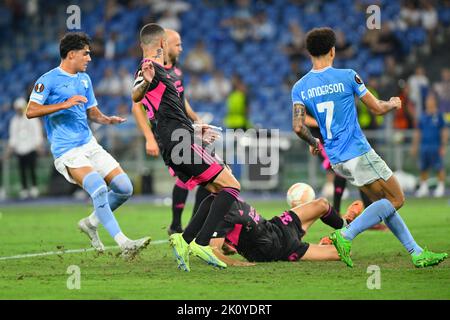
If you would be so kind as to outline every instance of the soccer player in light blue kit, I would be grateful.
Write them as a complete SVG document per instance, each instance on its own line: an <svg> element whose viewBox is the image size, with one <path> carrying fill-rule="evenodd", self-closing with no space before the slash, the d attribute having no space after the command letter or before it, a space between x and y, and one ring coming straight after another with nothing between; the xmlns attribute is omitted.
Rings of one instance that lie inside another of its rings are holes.
<svg viewBox="0 0 450 320"><path fill-rule="evenodd" d="M98 107L90 77L85 72L90 61L89 38L85 33L68 33L61 39L60 48L61 64L43 75L37 80L29 101L26 114L28 118L43 117L48 139L50 143L56 169L71 183L78 184L89 194L92 199L95 210L90 216L79 221L78 226L90 238L92 246L98 251L104 251L104 246L98 237L97 226L101 223L121 248L123 257L128 258L134 257L139 251L147 246L150 241L149 237L136 240L131 240L123 234L112 212L122 204L132 195L133 187L128 175L124 172L117 161L97 143L88 125L88 119L94 122L102 124L118 124L127 120L116 116L107 116L101 113Z"/></svg>
<svg viewBox="0 0 450 320"><path fill-rule="evenodd" d="M306 47L311 56L313 68L295 84L292 90L293 110L293 128L296 134L310 145L310 151L314 156L320 152L319 140L313 137L305 124L305 107L318 123L324 140L324 147L335 172L344 177L370 197L373 202L349 225L332 233L330 237L342 260L349 266L353 266L350 254L352 240L359 234L383 220L411 255L413 264L417 267L426 267L440 263L447 257L447 253L434 253L422 248L417 244L397 211L404 204L404 194L392 171L370 146L358 123L354 95L358 96L374 115L382 115L392 110L401 108L401 100L396 96L387 101L378 100L367 90L363 82L356 72L350 69L334 69L332 65L335 55L335 45L336 39L334 31L329 28L318 28L310 31L306 39Z"/></svg>

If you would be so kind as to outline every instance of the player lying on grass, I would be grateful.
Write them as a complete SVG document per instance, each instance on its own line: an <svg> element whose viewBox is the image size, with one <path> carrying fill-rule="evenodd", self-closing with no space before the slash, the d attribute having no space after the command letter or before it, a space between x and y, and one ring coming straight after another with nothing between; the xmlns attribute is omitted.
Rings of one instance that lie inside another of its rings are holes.
<svg viewBox="0 0 450 320"><path fill-rule="evenodd" d="M268 220L259 215L255 209L241 199L235 202L211 240L210 245L217 257L228 265L243 266L252 265L245 262L230 258L225 255L227 247L234 250L251 262L314 260L339 260L339 256L334 246L328 245L307 244L301 240L311 225L318 219L335 229L339 229L351 222L354 217L361 212L350 212L342 218L326 200L322 198L294 208ZM214 195L210 195L203 201L184 234L193 238L200 229L214 199ZM189 253L183 257L185 264L189 265Z"/></svg>
<svg viewBox="0 0 450 320"><path fill-rule="evenodd" d="M230 258L226 255L231 251L235 251L251 262L290 261L306 260L315 261L323 261L344 260L333 245L328 245L333 242L327 237L323 238L318 245L306 243L301 240L314 222L319 219L324 223L335 229L339 229L352 223L361 213L364 207L361 201L355 201L348 207L346 215L341 217L325 198L321 198L285 211L280 215L267 220L260 216L254 208L241 199L233 205L211 240L210 245L217 257L228 265L241 266L248 266L253 264ZM206 214L214 196L212 194L203 201L193 219L197 219L185 233L191 233L193 237L196 230L191 227L202 220L201 216ZM432 265L430 260L422 261L424 266ZM184 260L189 261L187 255ZM197 225L197 230L201 226Z"/></svg>
<svg viewBox="0 0 450 320"><path fill-rule="evenodd" d="M305 122L306 108L317 121L324 140L324 148L336 173L345 178L364 192L374 202L347 227L332 233L331 238L343 260L351 267L353 263L350 257L352 240L359 234L376 224L383 221L411 255L413 263L416 267L424 267L437 264L447 257L447 253L434 253L420 247L416 242L398 212L404 203L404 195L400 185L389 167L372 148L363 133L357 120L355 101L355 95L361 99L371 112L377 115L384 115L390 111L401 108L401 100L397 97L393 97L388 101L377 100L366 88L361 78L352 69L337 69L332 67L335 54L336 35L331 28L318 28L310 31L306 38L306 47L311 56L313 68L293 86L292 92L293 110L293 131L309 144L311 153L315 155L321 152L319 140L313 137Z"/></svg>

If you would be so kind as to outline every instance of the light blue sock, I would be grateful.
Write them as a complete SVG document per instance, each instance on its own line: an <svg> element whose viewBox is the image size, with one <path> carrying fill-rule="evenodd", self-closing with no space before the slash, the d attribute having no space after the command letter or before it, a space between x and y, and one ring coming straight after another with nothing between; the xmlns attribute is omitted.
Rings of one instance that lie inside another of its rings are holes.
<svg viewBox="0 0 450 320"><path fill-rule="evenodd" d="M105 182L98 172L92 172L84 177L83 182L83 189L86 190L92 199L95 210L95 214L99 220L105 228L113 238L119 233L121 232L119 225L112 212L110 206L108 202L108 190Z"/></svg>
<svg viewBox="0 0 450 320"><path fill-rule="evenodd" d="M133 186L127 174L123 173L114 177L111 181L109 186L111 190L108 193L108 201L112 212L120 206L130 198L133 192Z"/></svg>
<svg viewBox="0 0 450 320"><path fill-rule="evenodd" d="M385 202L390 202L384 199L374 202L370 205L353 221L349 225L343 229L342 233L345 238L349 240L353 240L357 235L382 221L384 216L388 216L391 212L387 206ZM392 210L395 211L395 209Z"/></svg>
<svg viewBox="0 0 450 320"><path fill-rule="evenodd" d="M360 233L379 223L383 220L391 231L399 240L410 254L419 254L423 251L421 247L417 245L417 244L400 216L392 205L391 202L386 199L382 199L373 203L365 209L361 215L356 218L353 222L343 229L342 234L347 240L352 240Z"/></svg>
<svg viewBox="0 0 450 320"><path fill-rule="evenodd" d="M408 228L404 222L399 214L395 210L395 212L384 220L385 223L392 232L398 239L409 253L416 255L420 254L423 250L415 241Z"/></svg>
<svg viewBox="0 0 450 320"><path fill-rule="evenodd" d="M127 174L123 173L114 177L111 181L110 186L111 190L108 193L108 202L111 209L113 211L115 210L130 198L133 192L133 186ZM92 225L96 227L100 224L100 222L94 210L89 217L89 220Z"/></svg>

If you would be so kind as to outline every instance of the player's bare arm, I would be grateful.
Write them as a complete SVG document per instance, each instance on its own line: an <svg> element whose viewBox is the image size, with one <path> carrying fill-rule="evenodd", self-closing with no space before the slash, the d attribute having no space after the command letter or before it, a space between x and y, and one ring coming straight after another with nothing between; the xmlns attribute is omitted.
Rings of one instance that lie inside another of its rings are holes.
<svg viewBox="0 0 450 320"><path fill-rule="evenodd" d="M302 256L300 260L309 261L336 261L340 260L340 258L336 249L333 245L322 245L310 244L308 249L304 255Z"/></svg>
<svg viewBox="0 0 450 320"><path fill-rule="evenodd" d="M399 97L391 97L389 101L385 101L377 99L372 93L368 91L361 99L361 100L368 108L373 114L378 115L383 115L391 111L392 110L400 109L401 107L401 101Z"/></svg>
<svg viewBox="0 0 450 320"><path fill-rule="evenodd" d="M115 116L107 116L102 113L98 108L98 107L94 106L94 107L88 109L87 112L88 118L93 122L101 124L111 124L109 125L122 123L126 121L126 119L121 117Z"/></svg>
<svg viewBox="0 0 450 320"><path fill-rule="evenodd" d="M26 115L28 119L34 118L36 117L40 117L69 108L76 105L85 103L88 101L86 97L78 95L76 95L63 102L57 104L47 105L45 107L33 101L29 101L26 111Z"/></svg>
<svg viewBox="0 0 450 320"><path fill-rule="evenodd" d="M132 100L135 102L140 102L143 98L155 74L155 70L153 65L150 60L144 61L136 79L132 91Z"/></svg>
<svg viewBox="0 0 450 320"><path fill-rule="evenodd" d="M190 104L186 98L185 99L185 105L187 114L190 119L195 123L201 123L201 119L200 118L197 114L192 108Z"/></svg>
<svg viewBox="0 0 450 320"><path fill-rule="evenodd" d="M307 114L306 113L305 122L306 126L311 127L318 128L319 126L316 120L311 116Z"/></svg>
<svg viewBox="0 0 450 320"><path fill-rule="evenodd" d="M316 155L320 152L319 145L319 140L312 135L305 122L306 114L305 106L299 103L295 103L293 107L293 129L297 136L308 143L312 147L311 152L312 154Z"/></svg>
<svg viewBox="0 0 450 320"><path fill-rule="evenodd" d="M222 249L223 244L225 239L223 238L214 238L210 240L210 245L215 255L229 266L253 266L257 264L253 263L252 263L231 258L225 255Z"/></svg>
<svg viewBox="0 0 450 320"><path fill-rule="evenodd" d="M142 103L133 103L132 112L136 120L139 129L144 136L146 140L146 153L151 156L157 157L159 154L159 147L153 133L151 129L151 125L148 121Z"/></svg>

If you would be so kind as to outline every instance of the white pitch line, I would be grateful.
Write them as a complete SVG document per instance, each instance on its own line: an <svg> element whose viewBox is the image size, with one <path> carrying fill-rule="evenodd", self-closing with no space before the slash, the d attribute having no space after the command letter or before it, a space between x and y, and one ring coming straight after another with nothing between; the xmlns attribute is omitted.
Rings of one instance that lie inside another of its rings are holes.
<svg viewBox="0 0 450 320"><path fill-rule="evenodd" d="M40 253L26 254L11 256L4 257L0 257L0 261L2 260L6 260L19 259L37 257L44 256L57 255L61 255L69 253L80 253L84 252L95 251L95 249L93 248L86 248L84 249L75 249L56 251L44 252ZM167 240L155 240L157 241L152 241L150 244L156 245L166 243L169 241ZM118 249L120 247L116 246L108 246L104 248L106 252L106 250L114 249Z"/></svg>

